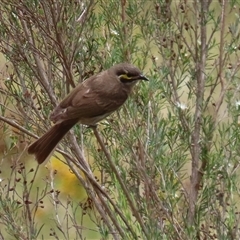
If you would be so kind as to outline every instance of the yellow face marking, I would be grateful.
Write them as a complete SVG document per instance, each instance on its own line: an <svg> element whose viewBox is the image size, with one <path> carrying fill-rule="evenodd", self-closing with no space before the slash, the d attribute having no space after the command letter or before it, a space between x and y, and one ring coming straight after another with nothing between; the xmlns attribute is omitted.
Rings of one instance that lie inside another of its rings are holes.
<svg viewBox="0 0 240 240"><path fill-rule="evenodd" d="M118 77L128 80L131 80L132 78L128 76L126 75L128 74L123 74Z"/></svg>

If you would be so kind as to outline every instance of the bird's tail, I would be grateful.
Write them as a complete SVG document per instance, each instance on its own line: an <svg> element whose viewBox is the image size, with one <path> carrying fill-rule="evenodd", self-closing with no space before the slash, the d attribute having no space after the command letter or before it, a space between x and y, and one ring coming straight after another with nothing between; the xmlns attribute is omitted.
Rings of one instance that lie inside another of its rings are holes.
<svg viewBox="0 0 240 240"><path fill-rule="evenodd" d="M29 154L34 154L39 164L43 163L59 142L64 136L78 121L78 119L69 119L71 120L66 120L56 124L47 132L40 138L29 146L28 151Z"/></svg>

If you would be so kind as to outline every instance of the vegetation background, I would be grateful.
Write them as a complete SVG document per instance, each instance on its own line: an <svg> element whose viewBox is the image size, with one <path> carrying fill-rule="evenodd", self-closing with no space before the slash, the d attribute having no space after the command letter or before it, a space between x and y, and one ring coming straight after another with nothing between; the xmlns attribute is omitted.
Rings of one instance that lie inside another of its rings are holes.
<svg viewBox="0 0 240 240"><path fill-rule="evenodd" d="M239 239L239 168L240 140L239 121L240 101L239 97L240 83L239 77L240 31L240 4L238 0L200 1L177 0L173 1L117 0L75 0L40 0L2 0L0 7L0 41L1 63L0 92L0 129L2 137L0 143L0 239ZM139 84L126 104L118 111L104 121L94 130L78 125L63 140L49 161L40 166L26 152L27 146L50 127L49 114L61 99L79 82L117 63L126 61L132 63L144 71L151 82Z"/></svg>

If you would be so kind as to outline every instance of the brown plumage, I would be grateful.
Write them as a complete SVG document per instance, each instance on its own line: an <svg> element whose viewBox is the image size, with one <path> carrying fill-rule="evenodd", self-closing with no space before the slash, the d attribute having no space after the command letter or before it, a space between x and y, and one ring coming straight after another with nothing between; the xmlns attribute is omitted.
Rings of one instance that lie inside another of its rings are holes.
<svg viewBox="0 0 240 240"><path fill-rule="evenodd" d="M106 117L119 108L126 100L137 81L142 80L149 80L143 75L142 75L140 70L131 64L123 63L114 66L107 70L93 76L76 86L76 88L71 91L53 111L49 118L56 124L48 130L42 137L29 146L27 153L34 154L39 164L43 162L54 149L58 143L71 128L78 122L87 125L92 126Z"/></svg>

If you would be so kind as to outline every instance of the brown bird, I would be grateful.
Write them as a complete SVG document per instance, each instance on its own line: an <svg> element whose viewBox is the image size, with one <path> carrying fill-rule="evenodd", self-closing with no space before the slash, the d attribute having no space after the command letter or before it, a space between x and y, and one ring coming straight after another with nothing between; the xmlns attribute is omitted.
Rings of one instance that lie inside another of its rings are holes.
<svg viewBox="0 0 240 240"><path fill-rule="evenodd" d="M127 99L134 85L140 80L148 81L148 80L137 67L127 63L120 63L106 70L87 79L78 85L65 97L53 111L50 118L55 124L41 137L29 146L28 151L29 154L34 154L39 164L43 163L59 142L70 129L78 122L89 126L93 126L119 108Z"/></svg>

